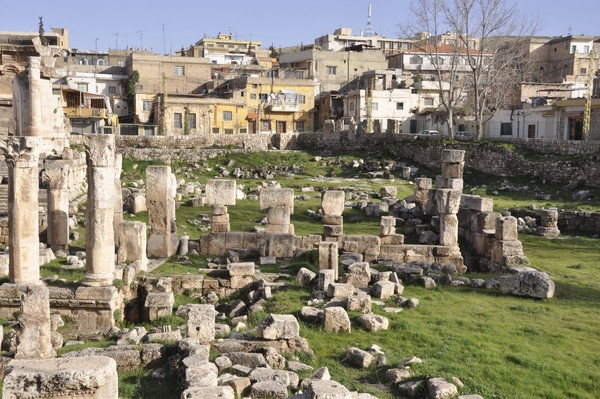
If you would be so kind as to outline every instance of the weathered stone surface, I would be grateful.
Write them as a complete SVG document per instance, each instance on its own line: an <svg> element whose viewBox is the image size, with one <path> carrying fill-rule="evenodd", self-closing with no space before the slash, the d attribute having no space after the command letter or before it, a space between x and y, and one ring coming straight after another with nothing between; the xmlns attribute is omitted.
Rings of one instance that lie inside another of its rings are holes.
<svg viewBox="0 0 600 399"><path fill-rule="evenodd" d="M526 270L510 275L495 277L487 282L487 288L498 289L501 293L542 299L554 297L555 285L548 274L543 272L532 270Z"/></svg>
<svg viewBox="0 0 600 399"><path fill-rule="evenodd" d="M448 246L453 247L458 245L458 217L454 214L443 214L440 216L439 239L439 244L442 246Z"/></svg>
<svg viewBox="0 0 600 399"><path fill-rule="evenodd" d="M293 337L299 336L299 323L293 315L270 314L267 318L260 323L258 327L258 331L262 338L271 340L282 339L289 339Z"/></svg>
<svg viewBox="0 0 600 399"><path fill-rule="evenodd" d="M495 236L497 240L506 241L511 241L518 240L518 228L517 218L510 216L506 217L501 217L497 219L496 224Z"/></svg>
<svg viewBox="0 0 600 399"><path fill-rule="evenodd" d="M456 386L445 379L441 378L430 378L427 382L428 399L449 399L454 397L458 394L458 390Z"/></svg>
<svg viewBox="0 0 600 399"><path fill-rule="evenodd" d="M341 307L330 307L324 309L324 330L328 332L351 332L351 323L347 313L345 309Z"/></svg>
<svg viewBox="0 0 600 399"><path fill-rule="evenodd" d="M370 295L362 295L358 296L352 296L347 298L347 310L352 312L367 313L371 313L372 304L372 300Z"/></svg>
<svg viewBox="0 0 600 399"><path fill-rule="evenodd" d="M317 274L308 269L303 267L298 272L296 278L297 281L303 285L307 286L308 285L315 279L316 275Z"/></svg>
<svg viewBox="0 0 600 399"><path fill-rule="evenodd" d="M398 391L402 394L410 398L421 397L425 394L425 380L417 380L415 381L409 381L398 385Z"/></svg>
<svg viewBox="0 0 600 399"><path fill-rule="evenodd" d="M30 284L28 285L18 285L14 286L18 293L20 304L20 314L18 318L20 327L17 337L16 359L39 358L47 358L55 356L51 340L51 321L48 288L42 284Z"/></svg>
<svg viewBox="0 0 600 399"><path fill-rule="evenodd" d="M438 211L441 214L454 214L458 213L459 208L461 199L461 191L457 190L447 189L437 189L435 192Z"/></svg>
<svg viewBox="0 0 600 399"><path fill-rule="evenodd" d="M303 306L300 312L300 318L304 321L311 323L317 323L321 322L324 316L324 315L323 311L317 308L309 306Z"/></svg>
<svg viewBox="0 0 600 399"><path fill-rule="evenodd" d="M382 186L379 193L381 198L396 198L397 194L397 187L393 186Z"/></svg>
<svg viewBox="0 0 600 399"><path fill-rule="evenodd" d="M263 354L259 353L235 352L231 352L223 355L229 358L234 365L239 365L251 368L251 369L259 367L267 367L267 363L265 358Z"/></svg>
<svg viewBox="0 0 600 399"><path fill-rule="evenodd" d="M251 371L249 375L250 379L253 383L263 381L274 381L278 382L287 387L294 388L298 387L299 381L299 377L296 373L291 371L277 370L271 368L259 367Z"/></svg>
<svg viewBox="0 0 600 399"><path fill-rule="evenodd" d="M52 359L12 360L6 369L2 392L2 397L8 399L63 397L93 399L118 399L118 380L116 363L112 358L98 356Z"/></svg>
<svg viewBox="0 0 600 399"><path fill-rule="evenodd" d="M214 305L198 305L194 304L189 306L187 325L188 337L192 338L196 338L203 343L212 342L215 337L215 319L216 313Z"/></svg>
<svg viewBox="0 0 600 399"><path fill-rule="evenodd" d="M364 328L371 332L375 332L383 330L387 330L389 327L389 321L386 317L382 316L372 313L368 313L360 316L357 320L360 325Z"/></svg>
<svg viewBox="0 0 600 399"><path fill-rule="evenodd" d="M278 225L289 225L290 223L291 209L286 206L271 206L267 211L267 220L269 224Z"/></svg>
<svg viewBox="0 0 600 399"><path fill-rule="evenodd" d="M173 181L170 166L150 166L146 168L147 188L147 192L146 196L148 213L148 224L150 228L150 234L147 241L147 252L148 256L159 257L167 257L172 256L176 252L179 241L177 234L175 218L175 202L174 200L176 185Z"/></svg>
<svg viewBox="0 0 600 399"><path fill-rule="evenodd" d="M389 281L377 281L373 286L373 296L376 298L387 299L393 296L395 292L395 284Z"/></svg>
<svg viewBox="0 0 600 399"><path fill-rule="evenodd" d="M182 393L181 398L184 399L209 399L207 398L216 399L235 399L235 394L233 389L229 386L218 386L216 387L192 387L187 389Z"/></svg>
<svg viewBox="0 0 600 399"><path fill-rule="evenodd" d="M346 352L345 359L347 363L356 367L363 368L368 368L371 364L374 358L370 353L355 347L350 347Z"/></svg>
<svg viewBox="0 0 600 399"><path fill-rule="evenodd" d="M331 283L328 287L327 292L327 296L331 298L336 297L349 297L353 295L355 289L352 284L342 283Z"/></svg>
<svg viewBox="0 0 600 399"><path fill-rule="evenodd" d="M322 201L321 206L325 215L334 216L342 216L344 210L345 200L345 195L344 191L334 190L328 190L322 193Z"/></svg>
<svg viewBox="0 0 600 399"><path fill-rule="evenodd" d="M236 180L216 179L211 179L206 181L205 191L206 193L206 203L209 205L223 205L227 206L236 204Z"/></svg>
<svg viewBox="0 0 600 399"><path fill-rule="evenodd" d="M140 271L147 271L148 260L146 254L147 242L146 225L144 222L136 221L124 221L119 224L118 239L119 245L117 255L118 263L131 263L139 260Z"/></svg>
<svg viewBox="0 0 600 399"><path fill-rule="evenodd" d="M334 280L337 280L338 276L338 246L337 242L323 242L319 244L319 270L334 270Z"/></svg>
<svg viewBox="0 0 600 399"><path fill-rule="evenodd" d="M388 369L386 372L386 377L390 382L394 384L398 384L404 381L409 379L413 377L413 373L410 369L404 368L395 368L393 369Z"/></svg>
<svg viewBox="0 0 600 399"><path fill-rule="evenodd" d="M263 399L267 398L272 399L288 399L288 391L286 386L278 382L274 381L262 381L256 383L251 386L250 391L250 398L255 399Z"/></svg>
<svg viewBox="0 0 600 399"><path fill-rule="evenodd" d="M318 276L318 290L327 292L329 285L335 282L335 270L330 269L326 269L324 270L320 270Z"/></svg>
<svg viewBox="0 0 600 399"><path fill-rule="evenodd" d="M240 262L236 263L230 263L228 268L230 276L254 276L255 272L255 266L254 262Z"/></svg>
<svg viewBox="0 0 600 399"><path fill-rule="evenodd" d="M292 215L294 212L294 194L293 189L289 188L284 189L280 188L265 188L260 191L259 200L259 206L261 211L267 211L271 207L276 206L280 206L287 207Z"/></svg>
<svg viewBox="0 0 600 399"><path fill-rule="evenodd" d="M306 393L310 399L352 399L352 396L350 392L346 387L339 383L335 381L331 380L312 380L307 386Z"/></svg>

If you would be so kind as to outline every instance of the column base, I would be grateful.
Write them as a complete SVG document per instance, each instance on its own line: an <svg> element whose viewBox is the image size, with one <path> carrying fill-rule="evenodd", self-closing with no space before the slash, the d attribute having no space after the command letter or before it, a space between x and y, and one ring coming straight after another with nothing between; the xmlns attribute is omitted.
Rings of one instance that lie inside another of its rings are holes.
<svg viewBox="0 0 600 399"><path fill-rule="evenodd" d="M91 287L95 287L112 286L114 279L114 273L93 274L95 273L86 273L86 274L81 284L85 286Z"/></svg>

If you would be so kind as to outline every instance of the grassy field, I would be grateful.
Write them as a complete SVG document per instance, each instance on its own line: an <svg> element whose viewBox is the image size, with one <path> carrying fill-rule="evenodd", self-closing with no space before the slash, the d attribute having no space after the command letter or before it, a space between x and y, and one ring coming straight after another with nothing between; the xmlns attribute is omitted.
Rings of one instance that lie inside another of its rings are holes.
<svg viewBox="0 0 600 399"><path fill-rule="evenodd" d="M527 235L521 237L525 252L534 267L550 273L557 285L555 298L543 301L503 296L491 292L463 287L444 287L431 290L410 286L405 288L405 296L418 298L421 306L398 314L385 314L390 320L390 330L372 334L356 326L351 334L326 334L318 327L301 323L301 335L309 340L316 357L301 359L316 367L328 365L333 378L352 388L384 398L399 397L384 380L385 370L407 357L418 356L425 361L414 368L417 378L434 377L458 377L466 384L463 393L478 393L487 399L572 398L600 398L600 350L600 239L567 236L552 240ZM347 189L374 194L384 185L396 185L399 199L413 193L414 185L401 179L373 179L364 169L352 167L352 160L372 158L369 154L347 154L315 160L315 154L296 152L266 153L239 153L212 159L192 168L186 165L172 165L179 178L202 184L209 178L215 178L220 166L231 170L236 167L256 168L279 165L275 180L285 187L294 188L296 195L305 194L307 199L295 202L295 213L292 218L297 235L322 233L322 223L308 216L308 210L317 211L320 205L320 188ZM465 177L465 192L493 197L496 211L532 205L571 209L600 210L600 190L592 189L592 199L585 202L572 201L572 191L560 185L551 185L529 179L510 179L519 190L499 190L505 179L467 170ZM148 370L120 374L120 398L156 397L177 398L180 392L169 381L152 378ZM359 370L343 365L343 354L349 346L367 349L372 344L380 345L390 359L387 367ZM267 312L296 314L310 297L309 290L294 285L276 292L273 300L269 302ZM232 231L251 231L265 215L259 212L257 200L242 200L229 209ZM206 233L207 223L196 226L186 222L210 214L210 208L182 205L177 210L178 232L196 238ZM367 218L361 211L345 209L345 234L378 234L380 218ZM190 266L170 262L153 274L194 273L205 264L205 258L196 258ZM124 161L123 181L127 184L144 178L145 167L153 163ZM247 190L253 190L267 179L236 179ZM57 262L42 271L44 276L61 273ZM419 167L419 174L434 178L439 171ZM314 264L315 258L308 256L290 268ZM313 186L317 192L301 193L301 187ZM147 220L146 213L126 218ZM290 174L282 169L296 167L297 173ZM189 298L178 296L177 303L185 303ZM381 308L374 306L375 313L384 314ZM71 275L70 279L80 279L80 275ZM550 194L550 200L539 199Z"/></svg>

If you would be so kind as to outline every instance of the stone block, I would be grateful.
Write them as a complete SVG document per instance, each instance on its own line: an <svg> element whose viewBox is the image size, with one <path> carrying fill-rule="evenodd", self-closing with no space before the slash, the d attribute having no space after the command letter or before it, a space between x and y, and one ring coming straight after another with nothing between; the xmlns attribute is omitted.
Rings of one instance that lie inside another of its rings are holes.
<svg viewBox="0 0 600 399"><path fill-rule="evenodd" d="M336 281L335 274L336 276L335 270L331 269L324 269L319 271L318 278L318 290L327 292L328 290L329 285L335 282Z"/></svg>
<svg viewBox="0 0 600 399"><path fill-rule="evenodd" d="M457 190L462 191L464 187L464 180L462 179L455 178L451 179L448 179L446 183L446 188L454 190Z"/></svg>
<svg viewBox="0 0 600 399"><path fill-rule="evenodd" d="M415 181L418 190L429 190L433 188L432 182L432 178L416 178Z"/></svg>
<svg viewBox="0 0 600 399"><path fill-rule="evenodd" d="M250 399L260 399L264 398L275 399L288 399L288 392L287 387L279 382L275 381L267 380L269 381L261 381L256 383L251 386L250 391Z"/></svg>
<svg viewBox="0 0 600 399"><path fill-rule="evenodd" d="M326 225L343 225L343 216L325 215L323 217L323 224Z"/></svg>
<svg viewBox="0 0 600 399"><path fill-rule="evenodd" d="M518 232L517 227L518 225L516 217L509 216L507 217L501 217L496 220L496 225L495 236L497 240L505 241L509 241L518 240Z"/></svg>
<svg viewBox="0 0 600 399"><path fill-rule="evenodd" d="M193 304L189 306L188 318L187 323L188 337L192 338L196 338L202 343L213 342L215 335L215 319L216 313L214 305L207 305Z"/></svg>
<svg viewBox="0 0 600 399"><path fill-rule="evenodd" d="M497 221L501 216L499 213L491 212L481 212L476 214L477 220L476 232L481 233L485 230L495 230Z"/></svg>
<svg viewBox="0 0 600 399"><path fill-rule="evenodd" d="M345 358L346 362L351 365L360 368L367 368L370 366L374 359L373 355L367 352L355 347L351 347L346 351Z"/></svg>
<svg viewBox="0 0 600 399"><path fill-rule="evenodd" d="M347 302L347 310L353 312L366 313L370 313L372 308L372 301L371 296L367 295L362 295L358 296L354 296L348 297Z"/></svg>
<svg viewBox="0 0 600 399"><path fill-rule="evenodd" d="M260 191L259 200L259 206L261 211L266 211L270 208L274 206L287 207L292 215L294 212L294 194L293 189L289 188L284 189L280 188L265 188Z"/></svg>
<svg viewBox="0 0 600 399"><path fill-rule="evenodd" d="M357 253L359 252L359 244L357 241L347 240L344 239L342 243L342 249L344 252Z"/></svg>
<svg viewBox="0 0 600 399"><path fill-rule="evenodd" d="M458 394L458 390L456 386L443 378L432 378L427 381L427 389L429 398L434 399L448 399L456 397Z"/></svg>
<svg viewBox="0 0 600 399"><path fill-rule="evenodd" d="M316 276L316 273L315 273L308 269L303 267L298 272L296 279L301 284L306 286L309 285Z"/></svg>
<svg viewBox="0 0 600 399"><path fill-rule="evenodd" d="M213 214L208 218L210 218L210 222L213 224L217 223L218 224L229 224L230 222L230 217L228 213L224 213L226 214Z"/></svg>
<svg viewBox="0 0 600 399"><path fill-rule="evenodd" d="M211 207L211 212L212 216L216 216L229 214L228 213L228 208L226 205L218 204L212 204Z"/></svg>
<svg viewBox="0 0 600 399"><path fill-rule="evenodd" d="M404 235L402 234L392 234L381 237L381 244L382 246L389 245L400 245L404 244Z"/></svg>
<svg viewBox="0 0 600 399"><path fill-rule="evenodd" d="M2 397L7 399L30 398L43 398L60 397L94 399L118 399L118 381L116 361L106 356L83 356L81 357L73 357L49 359L15 360L11 361L6 368L2 391Z"/></svg>
<svg viewBox="0 0 600 399"><path fill-rule="evenodd" d="M485 198L475 195L468 195L462 194L460 201L460 206L476 211L481 212L493 212L493 200L490 198Z"/></svg>
<svg viewBox="0 0 600 399"><path fill-rule="evenodd" d="M299 336L299 323L293 315L271 314L258 325L258 332L263 339L273 340L282 339L290 339Z"/></svg>
<svg viewBox="0 0 600 399"><path fill-rule="evenodd" d="M344 191L336 190L328 190L322 193L322 201L321 206L323 210L324 215L337 216L342 216L344 210L345 202L345 195Z"/></svg>
<svg viewBox="0 0 600 399"><path fill-rule="evenodd" d="M386 226L395 227L396 225L396 218L393 216L382 216L380 221L380 225L382 226Z"/></svg>
<svg viewBox="0 0 600 399"><path fill-rule="evenodd" d="M18 291L17 297L20 303L20 312L18 319L21 328L17 334L17 345L15 359L42 358L47 358L55 356L51 340L51 322L49 296L49 290L44 284L32 284L26 285L25 284L15 286Z"/></svg>
<svg viewBox="0 0 600 399"><path fill-rule="evenodd" d="M445 189L437 189L435 195L437 206L438 213L443 214L457 214L460 206L461 196L461 192L457 190Z"/></svg>
<svg viewBox="0 0 600 399"><path fill-rule="evenodd" d="M389 321L386 317L372 313L367 313L358 317L357 321L362 327L371 332L375 332L384 330L388 330L389 326Z"/></svg>
<svg viewBox="0 0 600 399"><path fill-rule="evenodd" d="M440 223L439 244L443 246L458 246L458 217L454 214L442 214L440 217Z"/></svg>
<svg viewBox="0 0 600 399"><path fill-rule="evenodd" d="M310 399L352 399L353 397L349 390L343 385L338 382L331 380L314 380L310 381L306 390L306 393Z"/></svg>
<svg viewBox="0 0 600 399"><path fill-rule="evenodd" d="M381 198L396 198L397 196L397 187L393 186L384 186L380 188L380 193L379 193Z"/></svg>
<svg viewBox="0 0 600 399"><path fill-rule="evenodd" d="M377 281L373 286L373 296L376 298L384 299L384 300L389 298L393 296L395 292L395 284L389 281Z"/></svg>
<svg viewBox="0 0 600 399"><path fill-rule="evenodd" d="M216 179L211 179L206 181L205 191L207 204L212 205L236 205L236 180Z"/></svg>
<svg viewBox="0 0 600 399"><path fill-rule="evenodd" d="M290 225L290 208L286 206L271 206L267 211L267 219L269 224L280 225Z"/></svg>
<svg viewBox="0 0 600 399"><path fill-rule="evenodd" d="M117 258L119 263L131 263L139 260L140 271L147 271L148 260L146 255L147 243L147 236L146 232L147 228L145 222L135 221L124 221L119 224L118 239L119 246L118 244Z"/></svg>
<svg viewBox="0 0 600 399"><path fill-rule="evenodd" d="M338 246L337 242L324 242L319 244L319 270L328 270L326 269L334 270L334 280L337 280L338 276L338 262L339 258L338 253Z"/></svg>
<svg viewBox="0 0 600 399"><path fill-rule="evenodd" d="M146 200L146 193L142 191L133 191L127 196L126 203L126 209L128 213L136 214L147 211Z"/></svg>
<svg viewBox="0 0 600 399"><path fill-rule="evenodd" d="M351 297L354 293L354 287L352 284L342 283L331 283L328 287L327 292L327 296L331 298L336 297Z"/></svg>
<svg viewBox="0 0 600 399"><path fill-rule="evenodd" d="M464 172L464 162L457 162L453 163L442 163L442 178L446 181L449 179L462 179Z"/></svg>
<svg viewBox="0 0 600 399"><path fill-rule="evenodd" d="M382 225L381 227L380 225L380 235L383 237L394 235L396 234L396 230L395 227L391 226L386 226Z"/></svg>
<svg viewBox="0 0 600 399"><path fill-rule="evenodd" d="M214 386L203 387L196 386L186 389L181 395L181 399L205 399L209 398L224 399L235 399L235 394L233 388L229 386Z"/></svg>
<svg viewBox="0 0 600 399"><path fill-rule="evenodd" d="M325 331L330 332L351 332L351 323L347 313L345 309L341 307L328 307L324 309L323 319L324 323L323 327Z"/></svg>
<svg viewBox="0 0 600 399"><path fill-rule="evenodd" d="M269 224L265 226L265 233L270 234L289 234L290 232L290 227L293 225L288 224L284 224L280 225L276 224Z"/></svg>
<svg viewBox="0 0 600 399"><path fill-rule="evenodd" d="M542 299L552 298L554 295L555 285L547 273L542 272L535 270L528 269L515 274L496 277L488 281L486 285L489 288L496 289L505 294Z"/></svg>
<svg viewBox="0 0 600 399"><path fill-rule="evenodd" d="M255 266L254 262L239 262L237 263L230 263L228 268L230 276L255 276Z"/></svg>
<svg viewBox="0 0 600 399"><path fill-rule="evenodd" d="M450 162L451 163L462 162L464 161L465 151L463 150L458 150L444 149L442 152L441 161L442 163L446 163Z"/></svg>
<svg viewBox="0 0 600 399"><path fill-rule="evenodd" d="M211 232L214 233L223 233L230 232L230 224L228 223L211 223Z"/></svg>

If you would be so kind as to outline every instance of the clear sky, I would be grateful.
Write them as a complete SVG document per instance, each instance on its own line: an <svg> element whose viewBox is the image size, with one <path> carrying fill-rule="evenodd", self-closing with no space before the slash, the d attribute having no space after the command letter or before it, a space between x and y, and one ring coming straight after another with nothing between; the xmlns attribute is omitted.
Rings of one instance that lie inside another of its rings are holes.
<svg viewBox="0 0 600 399"><path fill-rule="evenodd" d="M86 50L133 47L152 48L156 53L171 52L190 45L204 36L214 37L219 33L231 33L240 40L257 40L263 42L263 49L273 44L277 47L312 43L316 37L329 33L340 27L350 27L356 35L366 28L368 3L372 4L372 26L379 35L397 37L399 29L398 25L406 21L410 0L248 0L209 1L199 0L145 0L100 0L19 0L15 1L3 0L0 9L0 31L38 31L38 16L43 16L45 30L49 32L51 27L66 27L69 31L70 47ZM600 35L600 0L518 0L518 6L523 14L530 19L540 18L542 26L537 34L550 36L571 34Z"/></svg>

